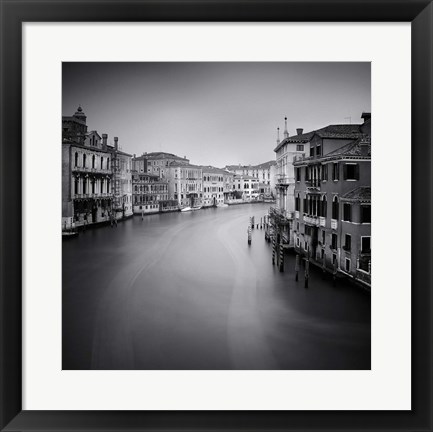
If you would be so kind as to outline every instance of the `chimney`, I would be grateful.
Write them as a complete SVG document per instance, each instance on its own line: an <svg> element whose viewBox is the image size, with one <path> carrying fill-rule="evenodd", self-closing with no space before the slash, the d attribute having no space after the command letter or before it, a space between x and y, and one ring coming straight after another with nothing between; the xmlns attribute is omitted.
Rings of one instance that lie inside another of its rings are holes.
<svg viewBox="0 0 433 432"><path fill-rule="evenodd" d="M114 148L117 152L118 148L118 137L114 137Z"/></svg>
<svg viewBox="0 0 433 432"><path fill-rule="evenodd" d="M297 131L297 135L302 135L303 133L303 128L297 128L296 131Z"/></svg>
<svg viewBox="0 0 433 432"><path fill-rule="evenodd" d="M107 140L108 136L107 134L102 134L102 139L103 145L105 148L107 144Z"/></svg>
<svg viewBox="0 0 433 432"><path fill-rule="evenodd" d="M134 160L136 158L136 154L134 152L133 156Z"/></svg>

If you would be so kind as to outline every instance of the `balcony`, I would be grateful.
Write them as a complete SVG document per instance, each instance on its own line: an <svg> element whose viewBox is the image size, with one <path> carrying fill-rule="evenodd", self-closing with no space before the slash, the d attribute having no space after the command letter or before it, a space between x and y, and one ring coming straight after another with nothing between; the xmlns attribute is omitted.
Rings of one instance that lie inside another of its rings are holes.
<svg viewBox="0 0 433 432"><path fill-rule="evenodd" d="M304 219L303 217L305 223L312 226L319 226L319 218L316 216L314 216L304 215Z"/></svg>
<svg viewBox="0 0 433 432"><path fill-rule="evenodd" d="M289 184L289 177L284 174L277 174L277 184L283 186L288 186Z"/></svg>
<svg viewBox="0 0 433 432"><path fill-rule="evenodd" d="M334 219L331 219L331 229L336 230L337 230L338 226L338 221Z"/></svg>
<svg viewBox="0 0 433 432"><path fill-rule="evenodd" d="M320 180L306 180L307 191L310 192L315 192L320 191L320 188L321 184Z"/></svg>
<svg viewBox="0 0 433 432"><path fill-rule="evenodd" d="M271 207L270 210L270 214L271 218L276 224L283 225L288 225L292 219L293 218L293 214L292 212L288 212L283 209L282 209L275 207Z"/></svg>

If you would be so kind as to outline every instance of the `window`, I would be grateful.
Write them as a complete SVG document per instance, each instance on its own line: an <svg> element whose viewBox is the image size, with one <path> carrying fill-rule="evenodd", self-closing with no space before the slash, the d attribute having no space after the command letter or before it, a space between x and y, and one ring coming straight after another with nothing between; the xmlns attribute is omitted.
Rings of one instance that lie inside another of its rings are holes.
<svg viewBox="0 0 433 432"><path fill-rule="evenodd" d="M325 245L326 235L326 234L325 230L322 230L322 245Z"/></svg>
<svg viewBox="0 0 433 432"><path fill-rule="evenodd" d="M321 216L326 217L327 217L327 201L326 196L323 196L321 208Z"/></svg>
<svg viewBox="0 0 433 432"><path fill-rule="evenodd" d="M315 153L314 148L315 147L310 147L310 157L313 157Z"/></svg>
<svg viewBox="0 0 433 432"><path fill-rule="evenodd" d="M322 165L322 181L327 181L328 179L328 165Z"/></svg>
<svg viewBox="0 0 433 432"><path fill-rule="evenodd" d="M333 200L332 207L332 219L333 219L337 220L339 217L339 205L338 198L335 196Z"/></svg>
<svg viewBox="0 0 433 432"><path fill-rule="evenodd" d="M304 151L304 145L302 144L298 144L296 147L297 152L298 151L302 151L300 152Z"/></svg>
<svg viewBox="0 0 433 432"><path fill-rule="evenodd" d="M299 182L301 181L301 168L295 168L296 174L296 181Z"/></svg>
<svg viewBox="0 0 433 432"><path fill-rule="evenodd" d="M345 268L346 272L350 272L351 262L351 260L347 258L345 260Z"/></svg>
<svg viewBox="0 0 433 432"><path fill-rule="evenodd" d="M92 158L92 168L95 168L95 155L93 155Z"/></svg>
<svg viewBox="0 0 433 432"><path fill-rule="evenodd" d="M331 249L336 250L337 250L337 238L338 240L337 234L332 234L331 243Z"/></svg>
<svg viewBox="0 0 433 432"><path fill-rule="evenodd" d="M345 203L344 202L343 209L343 221L346 221L351 222L351 204Z"/></svg>
<svg viewBox="0 0 433 432"><path fill-rule="evenodd" d="M75 164L74 164L76 168L78 165L78 154L79 153L75 152Z"/></svg>
<svg viewBox="0 0 433 432"><path fill-rule="evenodd" d="M298 193L297 196L295 198L295 210L298 211L300 210L300 198Z"/></svg>
<svg viewBox="0 0 433 432"><path fill-rule="evenodd" d="M306 196L303 201L304 201L303 206L303 213L306 214L308 213L308 201Z"/></svg>
<svg viewBox="0 0 433 432"><path fill-rule="evenodd" d="M334 254L332 256L332 262L334 266L335 268L336 266L337 260L337 256L338 255Z"/></svg>
<svg viewBox="0 0 433 432"><path fill-rule="evenodd" d="M307 235L311 236L311 232L312 230L310 226L306 225L305 228L305 235Z"/></svg>
<svg viewBox="0 0 433 432"><path fill-rule="evenodd" d="M347 234L345 236L345 244L343 248L343 249L347 251L351 251L351 235Z"/></svg>
<svg viewBox="0 0 433 432"><path fill-rule="evenodd" d="M83 166L85 169L86 165L86 156L84 153L83 158Z"/></svg>
<svg viewBox="0 0 433 432"><path fill-rule="evenodd" d="M361 208L361 223L371 223L371 206L369 205L361 205L360 210Z"/></svg>
<svg viewBox="0 0 433 432"><path fill-rule="evenodd" d="M110 159L108 157L107 159L106 168L108 171L109 167L109 163Z"/></svg>
<svg viewBox="0 0 433 432"><path fill-rule="evenodd" d="M359 165L357 164L345 164L343 167L343 172L344 180L359 180Z"/></svg>
<svg viewBox="0 0 433 432"><path fill-rule="evenodd" d="M78 180L79 179L75 178L74 183L74 193L77 194L78 194Z"/></svg>
<svg viewBox="0 0 433 432"><path fill-rule="evenodd" d="M339 165L338 163L334 163L333 166L333 179L334 181L338 181L339 179Z"/></svg>
<svg viewBox="0 0 433 432"><path fill-rule="evenodd" d="M101 161L100 166L102 170L103 168L103 157L101 157Z"/></svg>
<svg viewBox="0 0 433 432"><path fill-rule="evenodd" d="M361 253L371 253L371 237L361 237Z"/></svg>
<svg viewBox="0 0 433 432"><path fill-rule="evenodd" d="M316 148L316 154L317 156L321 156L321 145L317 145Z"/></svg>

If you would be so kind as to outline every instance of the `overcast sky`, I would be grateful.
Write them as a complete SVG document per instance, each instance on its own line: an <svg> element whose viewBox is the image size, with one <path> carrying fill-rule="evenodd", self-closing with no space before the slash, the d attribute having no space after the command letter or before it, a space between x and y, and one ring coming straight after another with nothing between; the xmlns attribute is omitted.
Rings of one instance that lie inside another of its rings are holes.
<svg viewBox="0 0 433 432"><path fill-rule="evenodd" d="M294 135L298 127L307 132L330 124L349 123L363 123L360 118L362 111L370 111L371 100L370 87L370 63L262 63L63 63L63 86L62 115L72 115L80 103L87 117L88 129L108 134L110 143L115 135L119 137L119 144L124 151L138 155L144 152L163 151L189 157L192 163L222 167L228 164L257 164L275 159L276 130L279 125L281 137L284 129L284 117L287 116L289 134Z"/></svg>

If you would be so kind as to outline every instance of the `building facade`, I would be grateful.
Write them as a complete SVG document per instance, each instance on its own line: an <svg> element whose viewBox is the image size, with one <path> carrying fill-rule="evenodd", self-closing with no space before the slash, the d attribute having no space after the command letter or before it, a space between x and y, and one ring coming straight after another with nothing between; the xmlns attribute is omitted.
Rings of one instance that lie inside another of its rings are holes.
<svg viewBox="0 0 433 432"><path fill-rule="evenodd" d="M106 221L110 219L113 204L112 193L112 182L113 176L111 166L111 153L96 131L87 132L86 117L80 106L72 117L62 117L62 229L67 229L79 226Z"/></svg>
<svg viewBox="0 0 433 432"><path fill-rule="evenodd" d="M132 177L133 181L133 208L134 214L156 213L160 211L160 207L169 199L168 190L168 181L164 179L160 179L157 175L140 173L134 172Z"/></svg>
<svg viewBox="0 0 433 432"><path fill-rule="evenodd" d="M255 177L247 175L234 175L234 182L233 180L234 192L235 198L244 200L245 201L257 201L260 195L259 180Z"/></svg>
<svg viewBox="0 0 433 432"><path fill-rule="evenodd" d="M177 200L179 207L192 207L202 205L203 193L203 175L201 166L192 165L188 163L174 161L169 165L169 169L166 172L166 178L168 182L168 191L170 200Z"/></svg>
<svg viewBox="0 0 433 432"><path fill-rule="evenodd" d="M113 194L113 216L117 219L133 216L132 184L132 155L124 152L119 148L118 137L114 137L114 146L107 146L107 147L111 153L111 167L113 175L113 186L112 190ZM103 133L103 141L107 141L107 135Z"/></svg>
<svg viewBox="0 0 433 432"><path fill-rule="evenodd" d="M294 196L295 206L293 229L294 246L296 251L325 270L340 272L370 287L371 263L371 140L370 136L371 126L369 113L363 114L364 125L334 125L315 132L310 142L310 152L308 156L297 158L294 162L296 183Z"/></svg>
<svg viewBox="0 0 433 432"><path fill-rule="evenodd" d="M135 154L132 163L132 169L140 174L145 173L157 176L162 179L166 178L169 167L172 162L176 162L180 164L189 164L190 160L183 156L183 158L171 153L161 152L146 152L136 158Z"/></svg>
<svg viewBox="0 0 433 432"><path fill-rule="evenodd" d="M202 178L203 190L202 205L206 207L215 206L219 205L224 203L224 178L225 174L226 174L224 170L209 166L202 166Z"/></svg>

